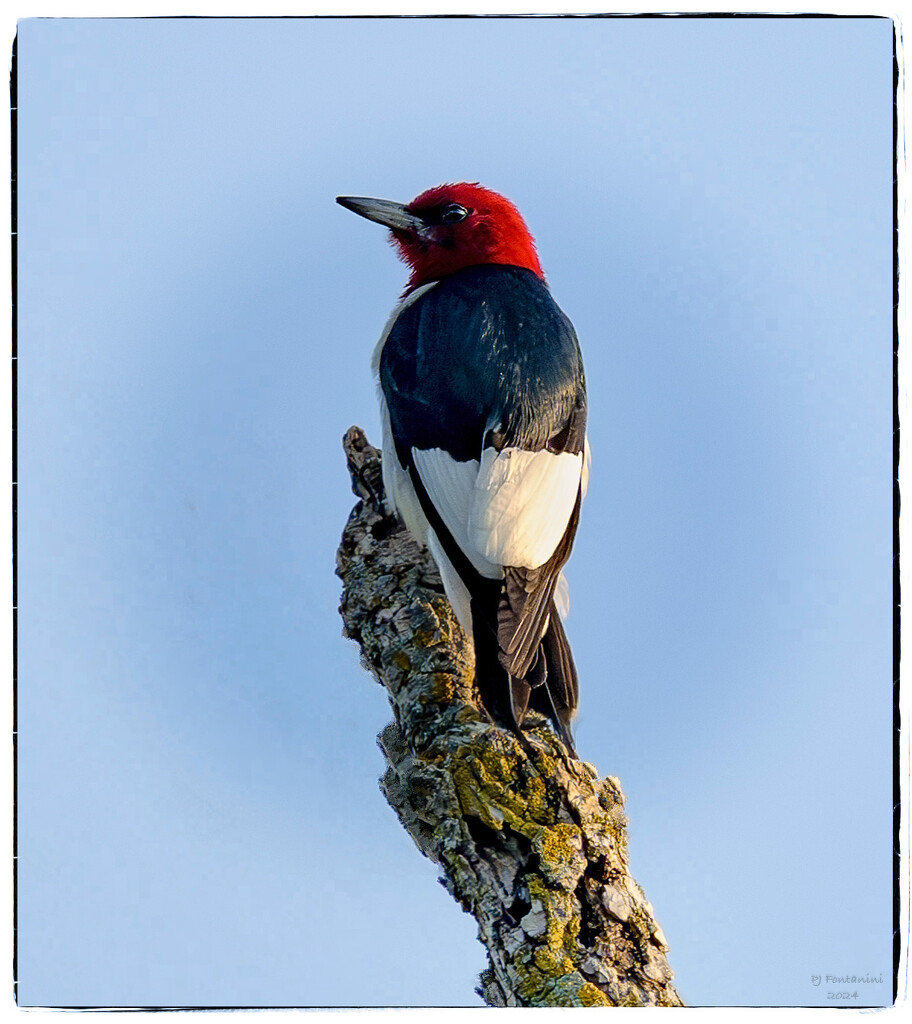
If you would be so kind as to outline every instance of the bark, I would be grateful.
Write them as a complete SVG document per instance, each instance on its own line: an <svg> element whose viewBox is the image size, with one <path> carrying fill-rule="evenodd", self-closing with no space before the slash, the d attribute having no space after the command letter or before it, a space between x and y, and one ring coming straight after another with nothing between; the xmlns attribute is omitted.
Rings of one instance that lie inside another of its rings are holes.
<svg viewBox="0 0 912 1024"><path fill-rule="evenodd" d="M363 664L386 689L396 718L378 737L389 766L380 787L419 849L441 868L446 887L466 911L474 915L490 961L477 990L488 1004L498 1006L683 1005L673 986L664 936L642 891L629 873L624 798L617 778L600 780L593 766L571 758L542 715L529 715L522 739L486 719L474 685L474 654L446 599L435 565L384 505L379 453L358 427L352 427L343 440L357 503L344 530L336 568L344 583L341 608L345 634L360 644Z"/></svg>

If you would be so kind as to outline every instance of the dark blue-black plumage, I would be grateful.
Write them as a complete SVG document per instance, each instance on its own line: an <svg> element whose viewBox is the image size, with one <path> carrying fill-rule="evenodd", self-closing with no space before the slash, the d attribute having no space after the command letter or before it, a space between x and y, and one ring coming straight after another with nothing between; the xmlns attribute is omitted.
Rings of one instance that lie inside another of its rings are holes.
<svg viewBox="0 0 912 1024"><path fill-rule="evenodd" d="M554 599L555 585L571 549L578 522L582 482L559 542L542 566L506 565L496 580L479 572L448 529L416 465L416 451L440 450L458 463L478 462L486 449L577 454L584 452L586 425L586 389L581 354L574 329L539 276L526 268L502 265L469 266L440 280L403 308L390 329L379 358L379 377L389 417L396 458L410 479L426 519L470 595L477 678L484 705L494 719L518 731L528 706L547 714L572 751L569 723L577 703L577 674Z"/></svg>
<svg viewBox="0 0 912 1024"><path fill-rule="evenodd" d="M581 452L585 441L586 393L581 354L575 331L541 279L529 270L499 264L468 267L441 280L402 311L388 334L379 363L380 380L403 467L410 448L446 450L458 461L478 459L484 447Z"/></svg>

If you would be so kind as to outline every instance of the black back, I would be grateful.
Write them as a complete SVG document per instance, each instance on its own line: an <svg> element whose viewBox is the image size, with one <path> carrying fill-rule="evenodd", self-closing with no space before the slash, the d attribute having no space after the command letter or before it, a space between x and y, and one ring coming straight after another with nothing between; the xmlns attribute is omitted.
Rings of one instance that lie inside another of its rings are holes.
<svg viewBox="0 0 912 1024"><path fill-rule="evenodd" d="M380 381L390 413L392 430L402 456L411 447L444 449L459 461L479 458L483 448L514 446L528 450L581 451L584 443L586 410L585 383L579 346L573 326L552 298L544 282L529 270L510 266L488 265L467 268L440 281L401 313L387 337L380 360Z"/></svg>

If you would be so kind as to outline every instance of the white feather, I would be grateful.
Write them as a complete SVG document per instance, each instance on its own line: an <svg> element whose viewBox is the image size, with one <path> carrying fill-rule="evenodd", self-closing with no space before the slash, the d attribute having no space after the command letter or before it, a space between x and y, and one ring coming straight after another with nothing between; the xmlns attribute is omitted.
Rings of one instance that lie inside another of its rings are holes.
<svg viewBox="0 0 912 1024"><path fill-rule="evenodd" d="M382 458L382 475L387 501L391 509L399 514L412 536L422 545L427 545L428 524L420 505L419 500L407 472L401 467L395 449L388 408L381 393L380 404L383 429Z"/></svg>
<svg viewBox="0 0 912 1024"><path fill-rule="evenodd" d="M467 587L449 560L434 531L429 528L427 545L439 570L445 591L456 616L470 640L473 636L471 609L471 597Z"/></svg>
<svg viewBox="0 0 912 1024"><path fill-rule="evenodd" d="M480 463L473 460L460 462L441 449L412 449L412 458L429 497L454 540L481 575L494 580L502 575L504 565L537 568L553 554L567 527L580 484L584 461L583 454L528 452L519 449L485 450ZM383 462L384 484L391 504L420 543L428 545L430 528L409 476L399 465L393 444L386 405L382 402L385 452L389 453Z"/></svg>
<svg viewBox="0 0 912 1024"><path fill-rule="evenodd" d="M563 572L558 575L555 587L553 598L556 609L561 619L566 619L569 614L570 608L570 603L569 588L567 580Z"/></svg>
<svg viewBox="0 0 912 1024"><path fill-rule="evenodd" d="M552 556L565 532L579 491L583 461L583 454L531 452L515 448L506 448L499 452L489 448L484 451L476 480L468 527L468 545L483 558L498 564L537 569Z"/></svg>
<svg viewBox="0 0 912 1024"><path fill-rule="evenodd" d="M471 641L472 635L471 599L468 589L446 555L437 535L428 522L408 473L401 468L395 453L386 403L381 399L381 409L384 431L384 457L382 461L383 480L388 502L393 510L399 514L412 536L421 544L429 549L440 573L446 594L460 623ZM492 578L498 578L502 573L502 568L481 562L476 568ZM474 463L467 481L467 491L471 491L478 464ZM441 516L453 533L447 518L452 519L452 512ZM421 460L422 453L413 448L412 456ZM449 474L451 479L458 481L460 473L456 471Z"/></svg>
<svg viewBox="0 0 912 1024"><path fill-rule="evenodd" d="M469 527L480 463L475 460L459 462L442 449L421 450L412 448L412 457L428 495L456 543L481 575L494 580L502 576L502 564L485 558L472 543L469 536Z"/></svg>
<svg viewBox="0 0 912 1024"><path fill-rule="evenodd" d="M584 440L584 454L580 485L581 487L581 498L585 498L588 490L591 465L591 451L588 436Z"/></svg>

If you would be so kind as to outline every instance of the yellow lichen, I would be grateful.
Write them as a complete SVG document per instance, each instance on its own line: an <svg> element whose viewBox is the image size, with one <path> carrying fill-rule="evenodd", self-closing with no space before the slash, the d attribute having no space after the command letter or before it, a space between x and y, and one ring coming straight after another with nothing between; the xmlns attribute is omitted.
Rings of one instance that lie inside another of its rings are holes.
<svg viewBox="0 0 912 1024"><path fill-rule="evenodd" d="M455 690L452 676L448 673L444 672L436 672L431 674L430 679L429 691L427 699L442 703L451 703L455 695Z"/></svg>
<svg viewBox="0 0 912 1024"><path fill-rule="evenodd" d="M553 812L549 805L547 797L547 788L541 776L535 775L528 779L526 783L526 789L527 805L529 817L536 821L550 821L553 817Z"/></svg>
<svg viewBox="0 0 912 1024"><path fill-rule="evenodd" d="M650 927L646 916L643 910L635 903L630 911L627 921L627 925L632 937L641 949L647 945L650 935Z"/></svg>
<svg viewBox="0 0 912 1024"><path fill-rule="evenodd" d="M549 828L543 829L536 844L540 856L550 864L559 865L567 864L581 856L582 834L578 826L567 823L558 823Z"/></svg>
<svg viewBox="0 0 912 1024"><path fill-rule="evenodd" d="M576 949L576 940L579 934L581 925L579 914L574 913L566 923L564 933L564 946L571 951Z"/></svg>
<svg viewBox="0 0 912 1024"><path fill-rule="evenodd" d="M546 752L542 750L537 750L534 757L535 766L542 776L549 778L554 778L557 772L557 767L552 757Z"/></svg>
<svg viewBox="0 0 912 1024"><path fill-rule="evenodd" d="M626 860L628 841L625 816L620 813L599 813L592 816L593 824L598 826L606 832L614 841L619 854Z"/></svg>
<svg viewBox="0 0 912 1024"><path fill-rule="evenodd" d="M573 963L565 953L556 954L550 947L541 947L535 950L533 957L536 966L545 974L556 978L573 971Z"/></svg>
<svg viewBox="0 0 912 1024"><path fill-rule="evenodd" d="M516 965L520 974L517 985L517 992L522 1000L523 1004L528 1006L541 1005L543 1001L542 996L546 989L547 978L542 972L530 964Z"/></svg>
<svg viewBox="0 0 912 1024"><path fill-rule="evenodd" d="M463 815L477 817L489 827L498 830L503 826L503 815L485 791L484 785L479 786L479 777L465 761L452 765L452 775L460 808Z"/></svg>
<svg viewBox="0 0 912 1024"><path fill-rule="evenodd" d="M590 982L585 982L580 987L577 993L579 1000L583 1006L608 1006L612 1005L610 1001L607 997L597 986Z"/></svg>
<svg viewBox="0 0 912 1024"><path fill-rule="evenodd" d="M451 767L463 813L473 814L493 827L500 828L505 819L517 832L528 835L533 828L524 818L525 805L513 790L518 761L512 739L493 737L489 734L484 741L460 746L451 759Z"/></svg>
<svg viewBox="0 0 912 1024"><path fill-rule="evenodd" d="M409 672L411 669L411 661L403 650L396 650L393 654L391 659L394 665L403 672Z"/></svg>
<svg viewBox="0 0 912 1024"><path fill-rule="evenodd" d="M517 991L526 1006L555 1006L570 1007L609 1006L613 1005L607 996L594 984L585 980L578 972L565 973L556 978L549 972L543 972L531 963L522 965Z"/></svg>
<svg viewBox="0 0 912 1024"><path fill-rule="evenodd" d="M412 636L412 641L415 646L422 648L430 647L437 639L439 635L436 630L416 630Z"/></svg>
<svg viewBox="0 0 912 1024"><path fill-rule="evenodd" d="M546 926L543 945L536 951L536 962L541 969L555 976L568 973L574 969L574 963L568 953L577 955L576 940L579 930L579 921L574 899L568 892L550 889L540 876L532 875L526 880L530 901L538 901L545 916Z"/></svg>

